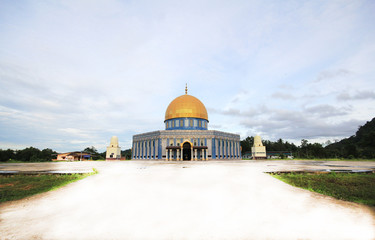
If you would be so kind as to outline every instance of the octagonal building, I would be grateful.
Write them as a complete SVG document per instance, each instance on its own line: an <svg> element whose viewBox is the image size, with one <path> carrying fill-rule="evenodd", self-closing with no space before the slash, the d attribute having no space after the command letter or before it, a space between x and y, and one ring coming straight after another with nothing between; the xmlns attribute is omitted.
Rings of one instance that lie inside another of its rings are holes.
<svg viewBox="0 0 375 240"><path fill-rule="evenodd" d="M187 94L187 87L184 94L174 99L169 105L165 113L165 130L162 130L139 134L133 136L132 151L132 159L153 160L180 161L184 160L186 161L227 160L241 159L240 146L240 135L213 130L208 130L208 116L206 108L202 102L197 98Z"/></svg>

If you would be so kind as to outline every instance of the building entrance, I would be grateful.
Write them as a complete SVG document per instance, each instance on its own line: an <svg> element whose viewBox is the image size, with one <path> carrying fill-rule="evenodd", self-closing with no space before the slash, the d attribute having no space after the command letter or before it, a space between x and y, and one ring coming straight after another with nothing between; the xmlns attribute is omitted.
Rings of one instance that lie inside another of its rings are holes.
<svg viewBox="0 0 375 240"><path fill-rule="evenodd" d="M184 162L185 160L187 161L191 160L191 144L187 142L183 144L183 158Z"/></svg>

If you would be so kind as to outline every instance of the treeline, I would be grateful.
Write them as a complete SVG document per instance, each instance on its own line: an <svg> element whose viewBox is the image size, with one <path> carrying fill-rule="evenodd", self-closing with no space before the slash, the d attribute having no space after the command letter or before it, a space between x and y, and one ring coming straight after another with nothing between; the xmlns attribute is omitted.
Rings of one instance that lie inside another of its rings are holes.
<svg viewBox="0 0 375 240"><path fill-rule="evenodd" d="M326 149L339 156L339 157L356 158L366 158L371 159L375 158L375 118L371 119L373 120L367 122L364 126L360 126L356 134L348 138L344 139L339 142L328 145Z"/></svg>
<svg viewBox="0 0 375 240"><path fill-rule="evenodd" d="M91 147L88 147L83 150L83 152L84 152L92 154L92 159L95 160L104 160L106 157L106 151L101 153L100 154L94 146ZM131 159L131 149L121 150L121 155L122 157L127 159Z"/></svg>
<svg viewBox="0 0 375 240"><path fill-rule="evenodd" d="M58 153L48 148L41 150L33 147L29 147L22 150L13 150L9 149L5 150L0 149L0 160L1 162L5 162L11 160L13 160L25 162L42 162L51 161L54 154L55 158L57 154Z"/></svg>
<svg viewBox="0 0 375 240"><path fill-rule="evenodd" d="M8 149L4 150L0 149L0 162L14 161L27 162L45 162L50 161L57 158L57 152L53 150L48 148L41 150L33 147L29 147L22 150L16 150ZM90 153L92 156L92 160L104 160L106 157L106 152L99 153L94 146L85 148L82 152ZM131 159L131 149L121 151L122 157L125 157L127 159Z"/></svg>
<svg viewBox="0 0 375 240"><path fill-rule="evenodd" d="M346 158L350 159L352 158L375 159L375 117L373 119L362 126L361 125L355 135L335 143L327 142L326 147L319 143L310 143L304 139L301 140L301 145L297 146L293 143L280 139L274 142L267 140L262 141L264 146L266 146L266 151L270 151L291 152L295 158L304 158L308 159L319 158ZM246 153L250 153L254 138L252 137L248 137L241 141L242 155Z"/></svg>
<svg viewBox="0 0 375 240"><path fill-rule="evenodd" d="M319 158L352 158L375 159L375 118L363 125L359 127L355 135L334 143L327 142L326 147L319 143L310 143L304 139L301 140L301 145L297 146L293 143L280 139L274 142L267 140L262 141L265 146L267 151L287 152L291 152L295 158L304 158L308 159ZM57 157L57 153L51 149L47 148L42 150L33 147L29 147L22 150L13 150L9 149L5 150L0 149L0 162L5 162L11 160L26 162L39 162L50 161ZM92 154L92 160L104 160L106 156L106 152L99 153L96 148L92 146L84 149L83 152ZM251 153L251 148L253 145L254 137L248 137L241 141L242 155L246 153ZM122 156L127 159L131 159L131 149L121 151Z"/></svg>
<svg viewBox="0 0 375 240"><path fill-rule="evenodd" d="M318 143L310 143L304 139L301 140L301 145L297 146L293 143L280 139L274 142L267 140L262 140L263 145L266 147L266 152L280 152L280 156L282 159L285 155L282 153L288 152L292 153L292 156L296 158L304 158L308 159L319 158L332 158L337 157L325 148L322 144ZM241 141L242 151L242 155L247 153L251 153L251 146L253 145L254 137L247 137L246 139Z"/></svg>

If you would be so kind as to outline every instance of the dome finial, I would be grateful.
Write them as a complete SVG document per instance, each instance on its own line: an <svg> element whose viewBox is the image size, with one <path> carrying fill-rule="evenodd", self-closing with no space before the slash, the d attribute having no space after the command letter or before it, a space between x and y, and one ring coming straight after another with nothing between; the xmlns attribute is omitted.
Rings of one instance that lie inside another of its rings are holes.
<svg viewBox="0 0 375 240"><path fill-rule="evenodd" d="M187 96L188 89L187 84L186 82L185 93Z"/></svg>

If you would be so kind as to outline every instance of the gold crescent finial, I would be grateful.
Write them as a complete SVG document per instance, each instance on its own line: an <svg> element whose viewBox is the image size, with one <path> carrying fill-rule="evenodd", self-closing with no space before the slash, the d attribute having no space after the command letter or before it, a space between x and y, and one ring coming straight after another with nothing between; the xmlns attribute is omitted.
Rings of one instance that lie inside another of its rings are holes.
<svg viewBox="0 0 375 240"><path fill-rule="evenodd" d="M188 91L187 84L186 82L185 93L186 95Z"/></svg>

